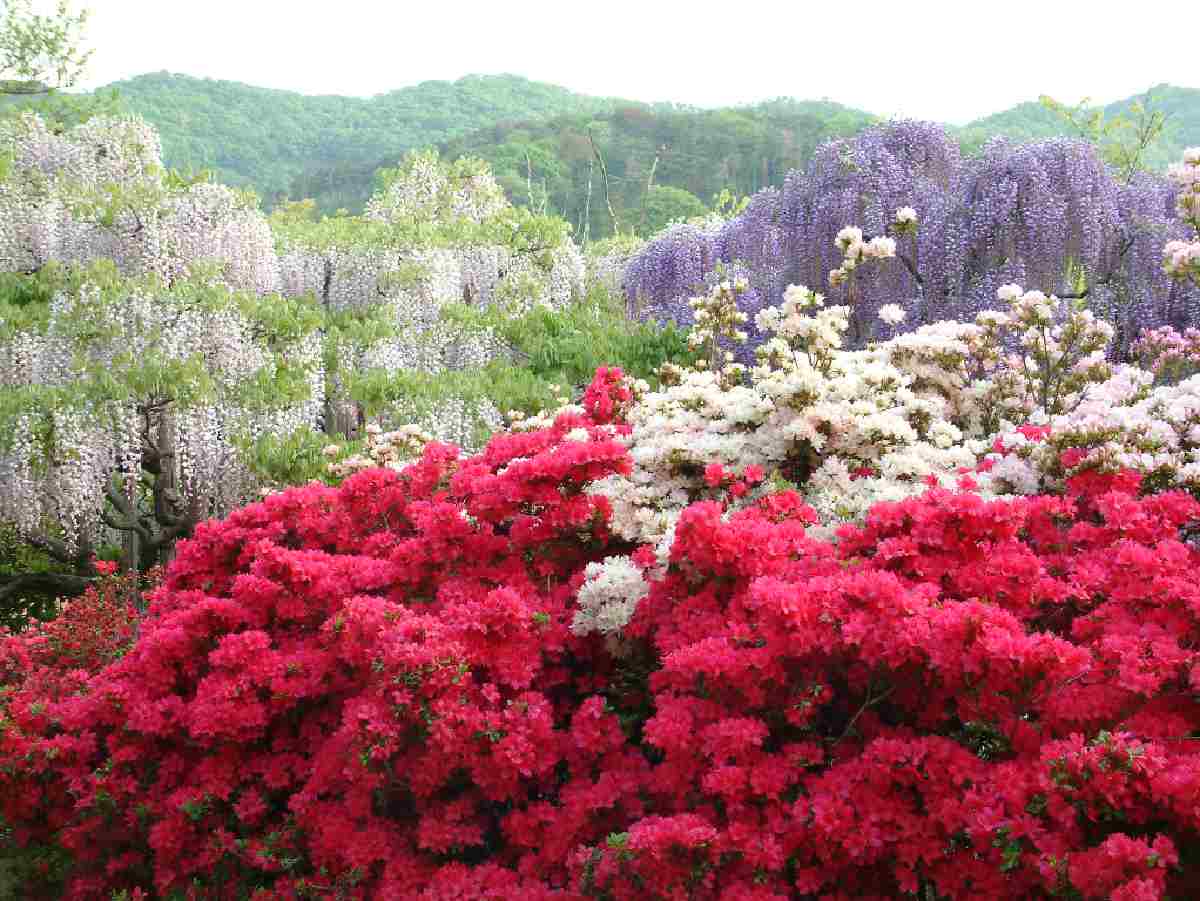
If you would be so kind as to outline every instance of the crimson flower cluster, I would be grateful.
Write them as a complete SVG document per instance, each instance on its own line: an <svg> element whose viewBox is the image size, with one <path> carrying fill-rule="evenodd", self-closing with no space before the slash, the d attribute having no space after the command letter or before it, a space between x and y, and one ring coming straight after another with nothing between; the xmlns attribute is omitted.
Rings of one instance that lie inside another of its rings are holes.
<svg viewBox="0 0 1200 901"><path fill-rule="evenodd" d="M1073 483L1071 495L995 500L938 488L903 502L881 504L831 542L813 537L814 512L793 492L746 497L762 473L708 472L730 502L700 501L683 511L665 569L650 549L625 546L608 533L606 500L586 493L589 481L629 468L626 447L614 437L624 390L620 372L603 371L589 389L588 414L565 414L543 431L499 435L475 458L436 443L405 471L366 470L336 489L313 485L282 492L201 528L180 549L127 654L40 698L31 685L0 703L0 812L22 846L61 848L65 869L47 896L108 899L114 891L214 898L550 899L727 899L981 897L1150 899L1195 896L1200 888L1200 706L1200 552L1189 542L1200 504L1180 492L1138 497L1136 479ZM618 641L570 631L586 564L627 554L651 584Z"/></svg>

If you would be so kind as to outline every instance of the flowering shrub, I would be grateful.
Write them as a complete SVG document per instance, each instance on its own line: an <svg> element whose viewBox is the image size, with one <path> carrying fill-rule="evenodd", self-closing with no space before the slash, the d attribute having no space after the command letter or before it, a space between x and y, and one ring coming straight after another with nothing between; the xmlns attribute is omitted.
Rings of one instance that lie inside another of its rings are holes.
<svg viewBox="0 0 1200 901"><path fill-rule="evenodd" d="M55 885L67 862L62 848L32 840L21 828L23 823L42 816L39 805L48 801L59 812L70 808L69 785L51 774L55 759L55 743L38 740L51 729L51 706L85 689L89 679L126 653L135 639L137 617L133 593L156 582L157 572L146 577L107 575L76 598L60 603L56 618L48 622L33 621L19 634L0 629L0 769L8 768L0 779L5 785L0 813L0 850L0 874L0 896L22 897L28 885ZM46 791L10 792L15 768L23 785L41 784ZM57 826L63 822L52 812L46 822ZM10 825L16 824L15 842Z"/></svg>
<svg viewBox="0 0 1200 901"><path fill-rule="evenodd" d="M827 237L841 259L830 285L844 305L792 284L774 307L761 273L729 268L690 304L695 367L664 366L661 390L604 365L578 399L547 383L560 409L523 417L472 456L420 428L361 421L361 450L323 442L312 451L343 484L285 489L194 530L141 618L109 564L90 563L97 585L52 623L0 641L0 889L72 899L127 897L721 899L952 897L1180 898L1200 891L1200 586L1200 502L1177 488L1200 492L1200 375L1166 386L1191 338L1158 331L1142 339L1151 370L1112 365L1105 351L1116 330L1084 308L1020 286L981 279L1007 307L894 335L908 313L880 290L916 277L921 241L946 235L942 213L899 206L907 192L888 191L889 235L868 239L853 225ZM87 458L64 454L54 503L92 495L117 458L132 473L146 447L183 467L159 505L194 487L194 472L229 472L188 435L227 433L186 404L227 386L260 429L262 416L242 377L266 394L291 386L300 418L365 419L403 393L389 301L365 316L319 314L330 333L306 342L306 366L282 379L293 359L281 350L319 327L306 310L181 284L164 354L186 386L173 417L150 430L152 400L122 408L128 441ZM283 278L321 276L323 300L336 310L361 287L410 305L437 293L440 310L462 289L477 304L501 289L489 222L510 215L485 171L412 158L369 211L397 233L445 214L475 238L408 284L392 247L298 263ZM118 343L137 339L117 310L150 308L144 296L93 286L57 295L52 313L76 307L93 318L39 320L9 352L23 389L39 388L42 361L65 379L58 332L87 344L99 374L114 367L87 322ZM18 512L34 508L32 447L81 428L66 407L49 431L27 424L10 469L25 474ZM205 372L183 365L214 315L238 325ZM1113 217L1058 236L1095 257ZM162 388L154 357L134 341L135 384ZM929 178L948 180L956 159L926 153ZM902 135L864 147L883 161L905 149ZM1019 243L985 195L973 210ZM732 352L751 332L766 338L746 362ZM1046 201L1027 214L1048 223L1056 206ZM1026 271L1055 275L1026 252ZM789 227L815 229L797 209ZM230 386L208 384L225 366Z"/></svg>
<svg viewBox="0 0 1200 901"><path fill-rule="evenodd" d="M205 897L242 897L257 886L280 893L344 889L355 897L412 898L422 891L459 891L462 897L537 897L536 887L566 883L569 850L601 839L639 810L637 774L648 766L624 740L616 714L604 711L605 663L594 659L593 641L571 635L573 579L610 544L606 502L580 492L582 485L627 466L624 448L610 438L613 430L577 414L561 417L552 429L497 437L479 457L460 460L454 448L431 443L420 461L402 471L362 471L336 490L315 484L269 496L220 522L203 524L179 552L130 653L63 698L13 698L0 744L0 809L21 845L57 844L74 858L65 897L106 897L111 890L142 888L162 896L198 881ZM589 396L602 408L600 385ZM565 439L579 429L589 440Z"/></svg>
<svg viewBox="0 0 1200 901"><path fill-rule="evenodd" d="M1177 382L1200 371L1200 330L1193 328L1186 329L1181 333L1170 327L1163 327L1144 331L1133 346L1133 352L1141 367L1151 372L1157 381Z"/></svg>
<svg viewBox="0 0 1200 901"><path fill-rule="evenodd" d="M761 467L801 490L827 525L860 517L875 503L919 494L929 484L953 485L993 447L996 433L1006 433L1035 416L1057 415L1076 408L1089 388L1113 374L1104 352L1114 330L1089 311L1014 285L1002 286L996 293L1009 309L984 311L972 322L940 322L855 350L847 350L852 313L847 305L826 305L824 297L803 286L789 286L780 305L759 310L754 323L767 339L756 348L757 365L750 369L715 352L721 337L737 340L742 314L734 303L740 282L718 284L696 303L696 343L709 354L694 371L673 366L664 376L664 389L644 394L627 414L633 471L627 476L614 476L593 487L613 502L613 530L632 543L655 545L660 558L669 550L674 525L686 504L716 496L702 476L707 466ZM993 478L986 486L997 493L1025 492ZM860 237L851 230L842 239L848 248Z"/></svg>
<svg viewBox="0 0 1200 901"><path fill-rule="evenodd" d="M1182 162L1171 166L1168 174L1177 186L1176 207L1180 219L1189 225L1193 233L1190 240L1171 240L1165 245L1163 253L1163 270L1174 279L1185 280L1189 279L1200 285L1200 147L1193 147L1185 150Z"/></svg>
<svg viewBox="0 0 1200 901"><path fill-rule="evenodd" d="M1120 472L1136 472L1143 480L1147 489L1181 488L1196 493L1200 490L1200 376L1192 376L1174 385L1153 386L1153 374L1133 366L1119 367L1108 380L1089 386L1078 406L1066 414L1048 417L1032 431L1029 427L1002 430L993 441L990 453L978 463L981 487L998 494L1062 491L1067 480L1085 473L1110 476Z"/></svg>
<svg viewBox="0 0 1200 901"><path fill-rule="evenodd" d="M498 436L473 459L434 443L407 469L360 471L338 489L313 485L281 492L200 529L180 550L131 650L113 664L42 700L26 690L9 700L0 746L0 805L19 845L60 849L64 898L107 898L112 891L189 892L205 897L494 898L888 898L897 896L1143 898L1186 897L1196 890L1200 753L1188 739L1200 726L1194 683L1200 663L1200 552L1187 541L1200 504L1178 492L1137 499L1127 483L1077 485L1077 496L995 500L940 489L876 508L832 544L810 534L817 515L792 491L771 495L733 513L719 499L693 503L680 516L665 566L608 533L606 501L581 490L598 476L630 466L612 427L569 413L548 429ZM575 633L588 606L600 617L610 596L630 597L635 608L617 643ZM704 475L714 488L750 483L717 466ZM591 398L621 385L601 373Z"/></svg>
<svg viewBox="0 0 1200 901"><path fill-rule="evenodd" d="M1200 761L1187 740L1200 713L1190 695L1195 594L1185 575L1198 553L1178 539L1180 526L1195 519L1200 507L1181 494L1139 501L1124 493L1085 498L1098 513L1080 518L1074 500L1055 498L986 502L975 496L936 490L920 498L876 506L862 527L846 527L836 547L805 536L813 512L785 493L728 517L712 502L690 506L679 522L667 577L653 583L624 637L651 644L662 666L649 676L655 711L642 728L645 743L657 751L655 812L601 848L577 856L586 883L615 897L889 897L929 889L944 897L1043 897L1072 888L1083 897L1156 898L1195 890L1196 868L1176 870L1182 854L1195 856L1198 821L1189 801L1177 806L1171 798L1193 791Z"/></svg>
<svg viewBox="0 0 1200 901"><path fill-rule="evenodd" d="M998 286L1013 281L1048 295L1084 295L1090 310L1117 326L1113 351L1123 359L1141 330L1169 325L1180 329L1192 324L1200 287L1187 273L1200 273L1200 243L1186 219L1200 215L1200 154L1189 150L1170 178L1144 172L1124 182L1084 141L1057 139L1019 144L999 139L967 158L943 127L927 122L896 121L869 128L851 139L830 141L819 148L803 171L790 172L782 187L761 190L739 214L711 229L675 227L654 238L628 265L624 283L632 307L646 315L691 324L685 304L718 264L740 264L760 307L779 304L788 284L829 285L834 302L853 307L851 341L859 346L871 337L866 328L885 304L903 304L914 326L951 318L966 321L991 305ZM845 252L862 245L862 233L879 236L879 256ZM886 266L873 263L895 254Z"/></svg>

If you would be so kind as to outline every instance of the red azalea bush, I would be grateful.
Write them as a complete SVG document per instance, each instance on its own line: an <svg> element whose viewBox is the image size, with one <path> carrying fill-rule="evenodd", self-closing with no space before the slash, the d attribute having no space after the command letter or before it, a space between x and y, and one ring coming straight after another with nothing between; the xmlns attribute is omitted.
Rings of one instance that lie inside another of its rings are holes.
<svg viewBox="0 0 1200 901"><path fill-rule="evenodd" d="M619 382L606 372L594 383L588 416L563 416L550 430L498 436L474 459L436 445L405 471L369 470L337 488L293 488L203 527L181 547L129 653L31 714L35 698L9 698L0 747L0 809L19 843L62 847L73 859L66 881L45 894L106 899L115 889L208 898L311 897L454 899L715 899L1064 897L1142 899L1196 895L1200 817L1200 614L1199 553L1189 542L1200 504L1182 493L1136 498L1125 483L1080 486L1086 497L994 501L938 489L906 502L878 505L861 527L846 527L834 544L807 535L815 516L794 493L774 494L732 514L717 502L694 503L682 516L666 574L654 580L618 643L569 630L585 565L621 552L650 568L653 554L619 544L607 531L607 502L582 490L589 481L629 467L625 448L599 423L620 406Z"/></svg>
<svg viewBox="0 0 1200 901"><path fill-rule="evenodd" d="M156 571L143 580L136 576L116 575L113 569L78 597L62 603L57 617L47 622L33 621L20 634L0 630L0 785L5 803L0 810L0 848L11 839L5 822L15 821L24 837L23 823L45 817L46 825L62 825L73 803L56 768L56 741L46 740L58 731L51 714L56 703L84 689L92 677L126 652L133 643L138 623L134 599L140 581L152 586L158 575ZM14 884L48 880L64 864L62 850L50 841L53 832L42 828L40 835L46 842L22 841L19 853L6 855L0 850L0 896L9 897L16 893ZM47 791L27 792L21 787L31 781L42 781Z"/></svg>

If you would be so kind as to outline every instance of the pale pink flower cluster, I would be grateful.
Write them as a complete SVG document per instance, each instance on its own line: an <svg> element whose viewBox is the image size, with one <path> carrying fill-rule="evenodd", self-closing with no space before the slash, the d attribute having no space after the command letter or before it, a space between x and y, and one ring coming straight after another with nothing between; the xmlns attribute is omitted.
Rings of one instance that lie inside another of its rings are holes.
<svg viewBox="0 0 1200 901"><path fill-rule="evenodd" d="M1177 384L1153 387L1153 374L1132 365L1118 368L1108 380L1089 386L1081 403L1067 414L1036 418L1048 434L1031 437L1014 427L1004 430L994 440L995 450L982 461L977 479L985 492L1030 494L1048 490L1061 490L1067 477L1086 470L1105 472L1132 470L1159 485L1200 491L1200 376L1194 375Z"/></svg>
<svg viewBox="0 0 1200 901"><path fill-rule="evenodd" d="M1168 175L1176 183L1178 190L1176 201L1180 217L1194 225L1200 220L1200 147L1192 147L1184 150L1182 162L1171 165L1168 169Z"/></svg>
<svg viewBox="0 0 1200 901"><path fill-rule="evenodd" d="M1200 330L1193 328L1186 329L1181 333L1167 325L1159 328L1145 330L1134 343L1132 349L1135 356L1141 366L1155 375L1156 380L1176 382L1200 372Z"/></svg>
<svg viewBox="0 0 1200 901"><path fill-rule="evenodd" d="M407 425L393 430L385 431L376 424L368 424L364 429L365 441L361 450L341 460L336 459L343 453L342 446L335 443L324 447L324 455L332 460L327 469L335 477L345 477L364 469L380 467L400 469L420 456L426 444L434 440L434 436L417 425Z"/></svg>
<svg viewBox="0 0 1200 901"><path fill-rule="evenodd" d="M1200 240L1194 241L1171 240L1164 247L1163 271L1175 278L1193 278L1200 279Z"/></svg>
<svg viewBox="0 0 1200 901"><path fill-rule="evenodd" d="M1170 240L1163 248L1163 270L1173 278L1190 279L1200 285L1200 146L1185 149L1182 162L1169 167L1168 174L1175 181L1178 191L1176 201L1179 217L1191 226L1193 233L1191 240Z"/></svg>

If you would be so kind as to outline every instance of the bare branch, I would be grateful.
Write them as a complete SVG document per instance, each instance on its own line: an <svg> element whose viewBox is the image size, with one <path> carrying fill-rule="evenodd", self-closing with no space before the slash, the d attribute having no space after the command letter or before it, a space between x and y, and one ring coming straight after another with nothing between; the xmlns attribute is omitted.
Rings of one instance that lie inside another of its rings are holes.
<svg viewBox="0 0 1200 901"><path fill-rule="evenodd" d="M606 164L596 144L593 135L589 129L588 136L595 159L599 163L604 184L606 204L613 224L614 234L620 234L621 230L619 221L614 211L611 201L609 178Z"/></svg>

